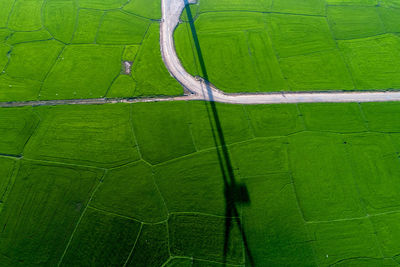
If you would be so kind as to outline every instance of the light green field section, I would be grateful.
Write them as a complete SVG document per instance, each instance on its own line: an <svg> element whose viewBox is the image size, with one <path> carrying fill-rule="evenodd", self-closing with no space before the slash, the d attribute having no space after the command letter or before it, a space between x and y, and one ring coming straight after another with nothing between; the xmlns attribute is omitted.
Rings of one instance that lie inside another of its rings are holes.
<svg viewBox="0 0 400 267"><path fill-rule="evenodd" d="M324 0L282 0L278 1L273 1L273 5L272 6L271 11L281 13L291 13L295 14L314 15L325 15L325 4Z"/></svg>
<svg viewBox="0 0 400 267"><path fill-rule="evenodd" d="M255 136L258 137L284 136L298 132L304 130L304 124L296 105L248 105L244 107L250 119L250 123L252 128Z"/></svg>
<svg viewBox="0 0 400 267"><path fill-rule="evenodd" d="M134 15L129 14L119 11L111 11L106 13L102 20L100 27L97 34L96 42L100 44L137 44L141 43L148 28L150 24L150 21Z"/></svg>
<svg viewBox="0 0 400 267"><path fill-rule="evenodd" d="M19 0L15 1L3 0L0 7L0 101L21 101L67 99L81 99L107 97L112 98L126 98L162 95L183 95L183 88L168 72L162 60L159 42L159 21L161 17L161 0L136 0L132 1L124 0ZM128 60L134 65L125 70L122 63Z"/></svg>
<svg viewBox="0 0 400 267"><path fill-rule="evenodd" d="M0 192L1 196L0 228L0 266L7 266L64 265L82 265L171 266L206 266L222 267L226 257L226 266L265 266L393 266L400 251L397 240L400 232L397 221L400 208L398 181L399 173L400 129L397 125L400 109L399 103L255 105L238 105L216 104L215 109L220 117L221 127L213 134L226 137L226 147L216 149L212 135L205 130L193 138L195 129L213 129L206 124L208 114L205 103L199 101L104 105L44 107L0 109L0 141L0 154L7 150L24 157L6 155L0 156ZM194 139L204 146L195 150ZM238 223L243 226L241 234Z"/></svg>
<svg viewBox="0 0 400 267"><path fill-rule="evenodd" d="M368 214L378 214L383 212L396 211L399 206L399 190L396 186L395 177L400 176L400 166L397 151L388 136L380 134L365 134L346 137L346 141L349 146L349 152L350 162L353 167L353 171L354 177L358 185L359 194L363 201Z"/></svg>
<svg viewBox="0 0 400 267"><path fill-rule="evenodd" d="M216 143L221 146L221 142L218 137L219 130L214 121L214 116L212 106L206 102L196 102L189 105L190 127L194 143L197 149L201 150L206 148L215 147ZM217 109L221 129L224 134L224 140L226 144L248 140L252 138L252 134L248 118L242 105L235 106L220 104L218 104L218 111Z"/></svg>
<svg viewBox="0 0 400 267"><path fill-rule="evenodd" d="M368 123L368 127L371 131L380 132L386 132L390 133L393 132L400 133L400 124L399 118L400 112L400 108L398 104L394 102L386 102L384 103L362 103L361 106L367 122Z"/></svg>
<svg viewBox="0 0 400 267"><path fill-rule="evenodd" d="M139 159L139 155L137 149L135 140L130 123L130 106L110 105L106 106L75 106L45 107L40 110L42 121L37 131L23 153L30 158L94 166L107 167L112 167L122 165Z"/></svg>
<svg viewBox="0 0 400 267"><path fill-rule="evenodd" d="M172 95L182 95L183 93L182 86L170 75L163 62L160 51L159 29L160 25L157 23L153 23L149 28L145 38L136 57L134 64L132 68L133 76L137 83L136 90L134 96Z"/></svg>
<svg viewBox="0 0 400 267"><path fill-rule="evenodd" d="M207 72L209 80L213 82L217 87L231 92L256 91L267 91L280 90L285 88L285 82L269 38L264 29L265 18L262 14L239 12L209 13L202 15L196 21L199 43ZM187 23L178 27L175 36L177 47L177 51L185 67L190 72L194 75L206 76L201 71L201 67L198 61L198 57L189 24Z"/></svg>
<svg viewBox="0 0 400 267"><path fill-rule="evenodd" d="M209 0L201 0L199 6L199 12L226 11L257 11L264 12L270 10L272 4L272 0L262 0L258 1L246 0L232 0L234 1L224 0L217 1Z"/></svg>
<svg viewBox="0 0 400 267"><path fill-rule="evenodd" d="M84 9L80 9L78 14L77 27L75 30L73 38L71 43L94 43L96 38L98 28L104 15L104 12L98 10Z"/></svg>
<svg viewBox="0 0 400 267"><path fill-rule="evenodd" d="M269 173L284 172L288 171L287 156L286 148L287 140L284 138L273 138L269 139L259 139L241 143L232 145L229 149L232 155L233 168L238 171L241 177L249 177L263 175ZM247 158L243 157L243 153L249 154ZM251 161L247 160L251 157Z"/></svg>
<svg viewBox="0 0 400 267"><path fill-rule="evenodd" d="M52 35L46 30L42 29L42 30L30 32L14 32L9 35L6 39L7 44L11 45L15 45L17 44L33 42L40 41L45 41L53 39ZM45 49L40 51L42 53L46 53ZM35 43L30 44L34 47L35 47L36 43Z"/></svg>
<svg viewBox="0 0 400 267"><path fill-rule="evenodd" d="M170 255L169 251L168 234L167 224L165 222L163 223L150 225L144 224L142 228L139 236L137 240L133 251L129 260L125 266L162 266L169 259Z"/></svg>
<svg viewBox="0 0 400 267"><path fill-rule="evenodd" d="M353 6L351 5L360 6L375 6L381 1L377 0L326 0L326 3L329 5L337 6L335 5L342 6L347 6L345 5Z"/></svg>
<svg viewBox="0 0 400 267"><path fill-rule="evenodd" d="M328 51L312 53L304 55L295 56L281 59L281 68L287 79L289 88L293 91L311 91L317 88L320 90L327 90L331 89L340 90L350 90L355 89L353 83L351 76L349 73L343 58L337 50L333 49Z"/></svg>
<svg viewBox="0 0 400 267"><path fill-rule="evenodd" d="M119 75L113 82L109 90L108 91L106 96L110 98L125 98L123 97L129 98L133 96L136 87L136 83L132 76L124 75Z"/></svg>
<svg viewBox="0 0 400 267"><path fill-rule="evenodd" d="M117 46L87 45L71 45L66 47L53 67L43 85L40 95L40 99L67 99L104 97L113 80L119 73L121 69L121 56L123 51L123 47Z"/></svg>
<svg viewBox="0 0 400 267"><path fill-rule="evenodd" d="M169 227L171 254L175 256L184 256L220 262L224 259L224 226L226 222L224 218L197 214L193 214L191 215L172 215L168 221ZM243 264L243 250L240 232L234 221L230 230L230 238L227 246L226 257L226 263L237 264Z"/></svg>
<svg viewBox="0 0 400 267"><path fill-rule="evenodd" d="M41 86L41 82L28 79L18 78L13 78L7 75L2 74L4 75L0 75L0 101L22 101L33 100L37 99Z"/></svg>
<svg viewBox="0 0 400 267"><path fill-rule="evenodd" d="M100 209L130 217L140 221L151 223L156 223L165 220L167 217L166 207L154 181L151 167L143 162L137 162L108 172L103 182L96 192L92 200L91 205Z"/></svg>
<svg viewBox="0 0 400 267"><path fill-rule="evenodd" d="M161 1L157 0L131 0L125 5L123 9L128 12L134 13L134 14L148 18L154 20L161 19Z"/></svg>
<svg viewBox="0 0 400 267"><path fill-rule="evenodd" d="M325 19L321 17L315 17L295 15L272 14L267 17L267 29L278 56L281 58L312 53L318 52L335 48L335 44L332 38L329 27Z"/></svg>
<svg viewBox="0 0 400 267"><path fill-rule="evenodd" d="M52 40L48 41L29 43L22 43L14 46L10 55L10 61L8 65L6 70L8 74L13 77L30 79L34 80L43 81L54 64L58 58L64 47L64 45L57 41Z"/></svg>
<svg viewBox="0 0 400 267"><path fill-rule="evenodd" d="M76 21L77 11L77 5L75 0L51 0L46 2L45 2L43 19L45 28L51 33L53 37L65 43L69 43L71 41L76 25L75 26Z"/></svg>
<svg viewBox="0 0 400 267"><path fill-rule="evenodd" d="M164 199L169 212L198 212L223 216L225 212L224 181L222 172L218 163L218 158L217 151L212 150L199 153L180 159L161 164L155 168L155 180ZM171 187L171 183L178 186ZM210 201L204 202L204 199L209 199Z"/></svg>
<svg viewBox="0 0 400 267"><path fill-rule="evenodd" d="M273 2L266 11L254 4L265 5L260 1L255 1L251 4L245 1L234 1L231 8L223 1L203 1L189 7L195 22L188 22L188 9L184 10L182 17L183 23L178 26L175 35L177 53L187 71L193 75L206 76L200 69L198 47L205 62L201 62L207 71L207 79L218 88L230 93L248 92L295 91L399 89L397 67L393 66L400 48L396 35L389 37L388 33L400 33L400 14L397 9L400 3L395 1L382 1L378 4L377 0L307 0L301 1L283 0ZM235 8L243 6L249 5L249 9Z"/></svg>
<svg viewBox="0 0 400 267"><path fill-rule="evenodd" d="M5 0L0 2L0 27L6 27L8 22L9 15L13 7L15 0Z"/></svg>
<svg viewBox="0 0 400 267"><path fill-rule="evenodd" d="M104 9L104 10L121 8L124 4L128 2L127 0L83 0L79 0L79 5L81 8L98 9Z"/></svg>
<svg viewBox="0 0 400 267"><path fill-rule="evenodd" d="M400 17L398 11L398 9L393 8L389 8L379 7L378 12L387 32L397 33L400 32Z"/></svg>
<svg viewBox="0 0 400 267"><path fill-rule="evenodd" d="M333 6L328 8L327 16L333 32L336 39L348 39L361 38L366 37L373 36L385 33L385 30L378 13L376 7L359 7L355 6L350 8L346 6Z"/></svg>
<svg viewBox="0 0 400 267"><path fill-rule="evenodd" d="M347 41L343 41L339 42L339 46L342 50L348 64L354 80L356 88L360 90L373 88L376 89L383 89L400 88L400 66L396 63L400 58L400 37L390 34L375 37L371 37L363 39L358 39Z"/></svg>
<svg viewBox="0 0 400 267"><path fill-rule="evenodd" d="M60 266L123 266L129 256L140 229L140 223L119 216L111 215L88 208L78 226L70 245ZM96 253L87 254L87 251L96 251Z"/></svg>
<svg viewBox="0 0 400 267"><path fill-rule="evenodd" d="M33 112L32 108L21 108L17 109L4 109L0 110L0 153L3 154L16 155L20 155L25 145L33 133L39 123L39 119L37 115Z"/></svg>
<svg viewBox="0 0 400 267"><path fill-rule="evenodd" d="M53 165L23 161L20 170L2 211L0 222L2 230L0 237L0 248L1 252L0 261L1 266L33 266L42 265L53 266L57 264L82 212L99 177L99 172L91 169L57 165Z"/></svg>
<svg viewBox="0 0 400 267"><path fill-rule="evenodd" d="M359 104L355 103L345 105L334 103L330 103L320 104L316 103L314 104L299 104L299 109L304 118L305 126L307 130L314 131L330 131L339 133L352 132L360 132L367 131L367 128Z"/></svg>
<svg viewBox="0 0 400 267"><path fill-rule="evenodd" d="M346 148L342 136L335 134L328 134L307 132L294 135L289 138L289 153L290 165L296 190L298 197L301 210L306 221L321 221L359 217L363 215L363 207L358 194L355 178L353 177L351 164L346 159Z"/></svg>
<svg viewBox="0 0 400 267"><path fill-rule="evenodd" d="M8 26L11 30L20 31L32 31L41 29L43 25L42 26L41 14L42 6L45 0L17 0L14 4L10 14L8 22Z"/></svg>
<svg viewBox="0 0 400 267"><path fill-rule="evenodd" d="M133 125L138 144L142 157L151 164L155 164L192 153L196 151L194 146L186 116L187 112L186 110L187 106L185 102L162 102L164 103L139 104L133 106Z"/></svg>

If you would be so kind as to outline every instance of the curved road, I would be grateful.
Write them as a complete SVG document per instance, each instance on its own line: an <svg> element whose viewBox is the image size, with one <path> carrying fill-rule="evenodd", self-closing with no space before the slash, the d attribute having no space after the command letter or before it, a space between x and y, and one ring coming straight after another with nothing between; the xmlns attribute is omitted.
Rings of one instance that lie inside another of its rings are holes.
<svg viewBox="0 0 400 267"><path fill-rule="evenodd" d="M255 94L227 94L210 85L201 80L197 79L188 73L183 67L176 53L173 35L175 30L178 25L181 14L185 6L185 0L166 0L161 0L162 6L162 18L160 26L160 38L161 52L165 65L171 74L190 94L185 96L173 97L140 98L132 99L109 99L105 98L87 99L53 100L25 101L11 102L0 102L0 107L36 106L47 105L102 104L113 103L157 102L158 101L177 101L200 100L212 101L236 104L258 104L293 103L330 102L371 102L400 101L400 91L369 91L347 92L336 91L326 92L300 92L286 93L282 92ZM188 2L193 4L196 0L186 0Z"/></svg>
<svg viewBox="0 0 400 267"><path fill-rule="evenodd" d="M185 6L185 0L162 0L162 19L160 31L161 52L166 66L172 76L176 79L189 91L193 93L193 96L187 96L191 99L200 99L227 103L244 104L260 104L283 103L327 102L356 102L389 101L400 101L400 91L391 91L337 92L312 92L284 93L245 94L226 94L211 85L206 85L204 81L196 79L184 69L176 53L173 36L175 28L178 26L180 16ZM195 0L188 0L189 4L195 2Z"/></svg>

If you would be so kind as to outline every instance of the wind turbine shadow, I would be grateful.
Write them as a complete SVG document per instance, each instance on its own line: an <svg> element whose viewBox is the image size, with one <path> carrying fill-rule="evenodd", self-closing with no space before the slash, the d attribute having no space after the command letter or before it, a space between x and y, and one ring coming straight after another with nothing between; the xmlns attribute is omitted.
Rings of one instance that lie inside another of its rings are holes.
<svg viewBox="0 0 400 267"><path fill-rule="evenodd" d="M248 245L248 241L240 217L237 206L240 204L250 204L250 199L247 188L244 184L236 182L234 173L229 153L222 128L216 104L214 101L213 94L203 56L193 18L188 0L183 0L185 5L185 9L198 59L203 79L204 77L205 96L208 96L208 102L206 102L207 111L212 131L214 141L217 152L220 167L223 179L225 200L225 229L224 236L223 259L224 265L226 265L229 248L230 234L234 223L236 223L240 232L243 243L245 249L246 257L250 266L254 266L254 261Z"/></svg>

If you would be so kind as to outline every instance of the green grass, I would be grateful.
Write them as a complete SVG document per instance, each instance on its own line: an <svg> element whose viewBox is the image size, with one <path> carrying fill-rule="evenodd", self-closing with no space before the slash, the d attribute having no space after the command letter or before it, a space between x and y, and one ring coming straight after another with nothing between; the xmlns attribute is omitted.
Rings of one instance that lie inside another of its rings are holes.
<svg viewBox="0 0 400 267"><path fill-rule="evenodd" d="M106 0L108 1L100 0L79 0L79 3L80 7L84 8L97 9L104 9L104 10L121 8L127 1L125 0Z"/></svg>
<svg viewBox="0 0 400 267"><path fill-rule="evenodd" d="M250 105L244 106L246 112L251 119L250 122L252 128L255 136L258 137L284 136L304 130L303 122L296 105L281 105Z"/></svg>
<svg viewBox="0 0 400 267"><path fill-rule="evenodd" d="M222 133L226 139L226 151L232 167L230 171L220 149L216 151L210 127L205 103L198 101L105 105L42 107L0 109L0 155L0 177L1 208L0 214L0 266L57 265L63 255L62 265L123 265L126 261L128 266L182 266L193 261L193 266L223 266L226 225L230 204L235 203L255 266L327 266L334 264L345 266L393 266L400 251L397 240L400 232L397 222L400 205L398 182L399 175L400 129L396 126L400 105L396 103L362 103L266 105L237 105L215 104L221 119ZM236 220L232 218L226 255L227 266L250 265ZM228 180L235 178L235 188L225 188L224 179Z"/></svg>
<svg viewBox="0 0 400 267"><path fill-rule="evenodd" d="M13 0L5 0L0 2L0 27L5 27L7 26L8 16L12 9L13 5L15 1Z"/></svg>
<svg viewBox="0 0 400 267"><path fill-rule="evenodd" d="M0 237L0 248L1 252L0 263L4 266L32 266L43 265L52 266L56 265L73 231L94 187L98 180L101 173L95 170L53 164L37 163L29 161L23 161L14 185L9 194L0 218L0 223L2 230Z"/></svg>
<svg viewBox="0 0 400 267"><path fill-rule="evenodd" d="M391 34L381 35L381 36L345 41L340 41L339 45L347 61L355 83L356 89L362 90L365 89L383 89L400 88L400 66L394 62L400 61L400 41L399 37Z"/></svg>
<svg viewBox="0 0 400 267"><path fill-rule="evenodd" d="M382 7L378 9L378 12L387 32L392 32L396 33L400 32L400 17L398 14L398 10L394 8L388 8Z"/></svg>
<svg viewBox="0 0 400 267"><path fill-rule="evenodd" d="M347 152L346 149L345 138L337 134L326 134L314 132L306 132L291 136L289 139L289 152L290 166L301 210L306 221L324 221L328 220L361 217L364 213L362 203L358 194L358 190L353 172L352 166L346 156Z"/></svg>
<svg viewBox="0 0 400 267"><path fill-rule="evenodd" d="M196 151L194 146L186 116L186 103L182 102L177 103L171 102L159 102L161 103L141 104L133 106L133 125L140 151L144 159L153 164L155 164L181 156L187 155Z"/></svg>
<svg viewBox="0 0 400 267"><path fill-rule="evenodd" d="M39 122L38 116L33 112L32 108L21 108L17 109L0 109L0 153L3 154L16 155L20 155L25 145L28 141L31 136L34 132Z"/></svg>
<svg viewBox="0 0 400 267"><path fill-rule="evenodd" d="M271 9L273 12L286 13L300 14L311 15L324 15L325 13L325 4L324 0L281 0L279 1L274 1Z"/></svg>
<svg viewBox="0 0 400 267"><path fill-rule="evenodd" d="M154 181L151 167L142 162L128 165L108 172L103 182L93 197L91 205L102 210L113 212L145 222L152 223L156 223L165 220L167 217L166 207Z"/></svg>
<svg viewBox="0 0 400 267"><path fill-rule="evenodd" d="M365 6L358 7L354 7L350 8L346 6L333 6L328 8L327 14L330 25L336 39L351 39L360 38L382 34L386 31L385 30L378 13L376 7L363 7Z"/></svg>
<svg viewBox="0 0 400 267"><path fill-rule="evenodd" d="M352 132L360 132L367 131L367 127L362 114L359 104L355 103L346 105L334 103L329 103L321 104L315 103L317 104L300 104L299 109L304 118L305 126L307 130L316 131L330 131L339 133Z"/></svg>
<svg viewBox="0 0 400 267"><path fill-rule="evenodd" d="M289 86L292 91L311 91L317 88L320 90L351 90L355 89L353 83L352 78L348 71L343 58L337 50L333 49L328 51L312 53L311 54L295 56L287 58L281 59L281 67L283 72L286 77Z"/></svg>
<svg viewBox="0 0 400 267"><path fill-rule="evenodd" d="M132 0L127 3L124 7L125 11L133 13L137 15L156 20L157 19L161 19L161 1L157 0Z"/></svg>
<svg viewBox="0 0 400 267"><path fill-rule="evenodd" d="M262 12L269 11L272 4L272 0L262 0L258 1L246 0L232 0L234 1L224 0L217 1L209 0L201 0L199 6L200 12L221 11L258 11Z"/></svg>
<svg viewBox="0 0 400 267"><path fill-rule="evenodd" d="M10 13L10 16L8 22L8 27L13 30L18 31L30 31L39 30L42 26L41 16L41 12L44 0L20 0L16 1Z"/></svg>
<svg viewBox="0 0 400 267"><path fill-rule="evenodd" d="M2 74L4 75L0 75L0 101L22 101L33 100L37 99L41 86L41 82L28 79L20 78L13 78L7 75Z"/></svg>
<svg viewBox="0 0 400 267"><path fill-rule="evenodd" d="M17 44L33 42L40 41L44 41L53 39L52 35L46 30L38 30L40 31L26 32L14 32L9 35L6 39L7 44L11 45L15 45ZM32 47L36 47L37 43L32 43ZM41 52L45 53L48 51L43 50ZM25 46L28 48L29 50L29 46ZM38 60L42 60L44 59L40 59Z"/></svg>
<svg viewBox="0 0 400 267"><path fill-rule="evenodd" d="M366 6L374 6L378 4L378 0L326 0L327 4L330 5L336 5L343 6L347 5Z"/></svg>
<svg viewBox="0 0 400 267"><path fill-rule="evenodd" d="M33 159L54 160L69 163L105 167L113 167L128 163L139 159L139 156L135 139L130 122L130 106L109 105L107 106L73 106L45 107L40 110L41 112L42 121L37 131L25 149L23 153Z"/></svg>
<svg viewBox="0 0 400 267"><path fill-rule="evenodd" d="M60 266L123 266L127 259L134 244L141 227L140 223L119 216L111 215L88 208L78 226L70 245ZM88 254L88 251L95 251L97 252ZM109 244L115 244L112 246Z"/></svg>
<svg viewBox="0 0 400 267"><path fill-rule="evenodd" d="M124 48L120 46L84 45L71 45L66 47L58 58L54 66L48 75L43 85L40 95L40 99L68 99L91 98L97 98L105 96L109 87L111 86L113 79L121 72L121 56Z"/></svg>
<svg viewBox="0 0 400 267"><path fill-rule="evenodd" d="M104 15L102 11L97 10L85 9L80 9L78 13L77 23L75 31L73 36L72 43L91 43L95 42L96 37L97 33L97 30Z"/></svg>
<svg viewBox="0 0 400 267"><path fill-rule="evenodd" d="M96 42L100 44L139 44L141 43L148 28L150 24L149 20L119 11L111 11L106 13L102 20L101 25L97 34Z"/></svg>
<svg viewBox="0 0 400 267"><path fill-rule="evenodd" d="M134 64L132 68L133 76L137 83L136 90L134 96L171 95L183 95L183 90L180 84L170 75L165 66L160 53L159 29L160 25L157 23L152 23L149 28L145 38L136 57Z"/></svg>
<svg viewBox="0 0 400 267"><path fill-rule="evenodd" d="M14 77L30 79L41 81L43 81L61 52L64 47L62 43L52 40L48 41L29 43L22 43L14 46L10 55L10 61L7 67L7 71L8 75Z"/></svg>
<svg viewBox="0 0 400 267"><path fill-rule="evenodd" d="M225 212L224 186L223 177L218 161L218 157L215 150L211 150L198 153L176 160L161 164L155 168L155 181L164 199L169 212L199 212L223 216ZM204 199L211 200L205 202ZM177 185L172 187L171 184Z"/></svg>
<svg viewBox="0 0 400 267"><path fill-rule="evenodd" d="M43 23L47 30L51 33L53 37L65 43L69 43L71 40L75 30L76 25L75 24L78 10L77 7L77 1L63 0L55 0L51 1L45 1Z"/></svg>

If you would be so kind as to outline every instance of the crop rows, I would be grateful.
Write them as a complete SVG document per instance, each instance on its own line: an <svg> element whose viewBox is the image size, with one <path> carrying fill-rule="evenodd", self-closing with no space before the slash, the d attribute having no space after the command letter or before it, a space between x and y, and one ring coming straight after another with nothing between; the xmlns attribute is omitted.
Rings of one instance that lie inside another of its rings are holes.
<svg viewBox="0 0 400 267"><path fill-rule="evenodd" d="M160 0L117 0L109 1L87 0L82 1L68 0L5 0L0 2L0 101L13 101L93 98L106 97L131 97L145 95L181 95L183 92L178 83L170 77L163 64L159 50L159 20L161 16ZM132 66L128 73L123 72L123 62L130 62Z"/></svg>
<svg viewBox="0 0 400 267"><path fill-rule="evenodd" d="M4 266L63 265L173 266L219 266L225 261L233 266L250 264L249 251L256 264L289 265L372 264L395 264L400 248L397 241L400 231L397 222L400 215L400 202L397 181L400 171L400 134L399 121L400 105L395 103L266 105L237 105L217 104L217 110L235 180L248 194L247 201L243 191L227 192L223 171L228 166L217 156L222 147L216 147L207 111L209 102L164 102L159 103L21 108L0 109L0 230L0 264ZM237 207L238 217L227 209L233 204ZM243 225L246 244L237 223L238 219Z"/></svg>
<svg viewBox="0 0 400 267"><path fill-rule="evenodd" d="M386 0L312 0L302 1L284 0L274 1L270 0L260 1L218 1L202 0L197 4L190 7L194 22L188 22L187 10L181 18L183 22L175 33L177 52L185 68L193 75L204 76L199 67L198 58L192 36L190 23L195 27L210 82L223 91L235 93L246 92L299 91L334 90L383 90L400 88L400 69L396 64L400 59L400 40L398 34L400 30L400 14L398 1Z"/></svg>

